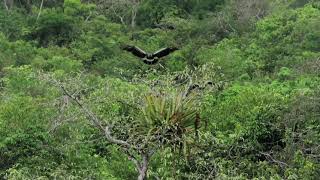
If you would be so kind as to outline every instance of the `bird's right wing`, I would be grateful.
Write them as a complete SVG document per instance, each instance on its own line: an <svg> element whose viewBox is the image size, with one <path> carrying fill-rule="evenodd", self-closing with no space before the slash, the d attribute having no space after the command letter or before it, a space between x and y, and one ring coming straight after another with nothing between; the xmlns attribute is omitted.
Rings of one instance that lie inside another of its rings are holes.
<svg viewBox="0 0 320 180"><path fill-rule="evenodd" d="M140 58L143 58L147 56L147 53L138 47L134 46L126 45L128 46L123 47L122 49L132 53L134 55Z"/></svg>

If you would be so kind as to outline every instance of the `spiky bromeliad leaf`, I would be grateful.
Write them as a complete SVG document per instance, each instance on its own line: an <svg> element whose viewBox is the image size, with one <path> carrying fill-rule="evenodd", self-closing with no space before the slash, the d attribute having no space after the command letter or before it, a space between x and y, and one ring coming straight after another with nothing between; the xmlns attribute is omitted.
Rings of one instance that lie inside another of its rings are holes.
<svg viewBox="0 0 320 180"><path fill-rule="evenodd" d="M163 142L167 142L160 145L173 144L182 144L182 140L185 135L195 130L199 127L195 126L197 119L197 112L195 102L191 97L186 97L181 93L173 93L168 95L158 95L150 94L145 96L145 103L142 109L142 113L143 117L136 122L136 133L142 135L147 136L148 140L152 139L159 142L161 138Z"/></svg>

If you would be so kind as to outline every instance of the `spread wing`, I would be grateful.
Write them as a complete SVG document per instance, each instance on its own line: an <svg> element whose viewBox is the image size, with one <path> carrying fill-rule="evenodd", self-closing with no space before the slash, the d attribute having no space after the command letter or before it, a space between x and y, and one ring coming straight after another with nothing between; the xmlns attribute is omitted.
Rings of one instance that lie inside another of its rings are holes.
<svg viewBox="0 0 320 180"><path fill-rule="evenodd" d="M156 58L154 57L160 58L166 56L172 52L176 51L177 50L179 49L175 47L170 47L168 48L164 48L159 50L152 54L152 58Z"/></svg>
<svg viewBox="0 0 320 180"><path fill-rule="evenodd" d="M132 53L134 55L140 58L143 58L147 56L147 53L138 47L134 46L126 45L128 46L123 47L122 49Z"/></svg>

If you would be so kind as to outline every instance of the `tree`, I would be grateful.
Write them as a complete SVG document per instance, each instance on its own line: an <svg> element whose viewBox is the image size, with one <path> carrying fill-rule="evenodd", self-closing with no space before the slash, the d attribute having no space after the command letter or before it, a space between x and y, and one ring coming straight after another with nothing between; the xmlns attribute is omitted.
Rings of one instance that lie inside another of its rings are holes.
<svg viewBox="0 0 320 180"><path fill-rule="evenodd" d="M14 0L3 0L3 3L6 9L6 10L10 10L14 4Z"/></svg>
<svg viewBox="0 0 320 180"><path fill-rule="evenodd" d="M215 73L204 73L213 66L206 65L194 70L187 69L178 73L159 76L156 79L148 77L138 78L134 80L141 85L122 82L111 78L106 84L102 82L99 87L91 88L86 79L91 77L81 73L74 77L66 78L62 81L57 79L56 75L50 73L46 74L40 74L41 82L48 82L60 90L63 102L60 104L62 109L67 109L66 106L76 105L75 115L71 118L79 120L83 118L87 119L94 128L99 131L108 142L114 145L134 163L138 174L138 179L142 180L146 178L150 162L154 154L157 154L159 149L170 148L174 152L181 151L189 146L190 140L196 141L201 121L199 109L198 110L202 90L209 84L207 80L212 80ZM61 124L61 118L58 118L59 122L54 124ZM68 118L68 115L60 117ZM142 79L144 83L138 82Z"/></svg>
<svg viewBox="0 0 320 180"><path fill-rule="evenodd" d="M129 25L132 27L130 28L135 28L136 24L136 20L138 9L140 5L142 2L142 0L88 0L88 2L92 2L97 4L97 7L100 11L105 12L113 18L120 22L121 24L125 25Z"/></svg>

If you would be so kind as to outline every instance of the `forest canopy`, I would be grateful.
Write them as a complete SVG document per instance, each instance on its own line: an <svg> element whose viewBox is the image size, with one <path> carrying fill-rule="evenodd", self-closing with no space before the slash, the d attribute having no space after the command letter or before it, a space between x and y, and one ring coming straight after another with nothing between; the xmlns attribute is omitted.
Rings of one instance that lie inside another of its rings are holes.
<svg viewBox="0 0 320 180"><path fill-rule="evenodd" d="M205 179L317 179L320 175L320 1L314 0L116 0L2 0L0 4L0 179ZM121 49L125 45L138 47L147 52L154 52L159 49L169 47L177 48L151 65L144 63L143 59Z"/></svg>

